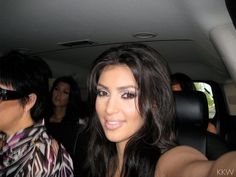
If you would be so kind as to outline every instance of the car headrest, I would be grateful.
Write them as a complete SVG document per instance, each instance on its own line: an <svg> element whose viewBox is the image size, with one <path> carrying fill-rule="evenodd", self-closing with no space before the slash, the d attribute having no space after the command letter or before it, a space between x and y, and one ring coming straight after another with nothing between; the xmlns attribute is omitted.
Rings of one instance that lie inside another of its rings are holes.
<svg viewBox="0 0 236 177"><path fill-rule="evenodd" d="M176 105L176 115L177 127L190 126L198 127L199 128L203 130L207 130L208 118L208 106L207 99L204 93L199 91L192 91L188 92L178 91L179 92L174 92L175 101Z"/></svg>

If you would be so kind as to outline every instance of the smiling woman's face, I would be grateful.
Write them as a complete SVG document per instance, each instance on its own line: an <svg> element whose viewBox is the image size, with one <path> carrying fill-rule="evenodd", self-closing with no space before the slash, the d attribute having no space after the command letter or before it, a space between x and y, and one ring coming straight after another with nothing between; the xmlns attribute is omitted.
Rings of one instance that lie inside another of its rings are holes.
<svg viewBox="0 0 236 177"><path fill-rule="evenodd" d="M140 115L138 108L138 87L134 77L130 69L125 65L112 65L104 68L99 78L97 87L96 110L100 121L106 136L108 140L117 143L127 143L131 136L138 131L143 124L143 120Z"/></svg>

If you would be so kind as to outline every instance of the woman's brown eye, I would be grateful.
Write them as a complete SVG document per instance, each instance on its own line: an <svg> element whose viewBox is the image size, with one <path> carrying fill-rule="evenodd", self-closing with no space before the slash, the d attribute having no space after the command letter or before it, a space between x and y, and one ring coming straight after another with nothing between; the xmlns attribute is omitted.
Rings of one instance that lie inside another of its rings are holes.
<svg viewBox="0 0 236 177"><path fill-rule="evenodd" d="M106 91L101 90L97 90L97 96L102 97L103 96L107 96L108 95Z"/></svg>
<svg viewBox="0 0 236 177"><path fill-rule="evenodd" d="M124 99L132 99L136 97L138 95L134 92L127 92L123 94L122 97Z"/></svg>

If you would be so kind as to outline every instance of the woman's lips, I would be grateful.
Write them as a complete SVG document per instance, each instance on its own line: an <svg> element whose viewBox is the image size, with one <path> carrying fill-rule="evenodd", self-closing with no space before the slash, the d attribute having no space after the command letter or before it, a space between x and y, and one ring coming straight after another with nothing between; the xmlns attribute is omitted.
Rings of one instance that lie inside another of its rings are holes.
<svg viewBox="0 0 236 177"><path fill-rule="evenodd" d="M105 127L110 130L114 130L119 128L123 125L124 121L116 120L108 121L107 119L105 122Z"/></svg>

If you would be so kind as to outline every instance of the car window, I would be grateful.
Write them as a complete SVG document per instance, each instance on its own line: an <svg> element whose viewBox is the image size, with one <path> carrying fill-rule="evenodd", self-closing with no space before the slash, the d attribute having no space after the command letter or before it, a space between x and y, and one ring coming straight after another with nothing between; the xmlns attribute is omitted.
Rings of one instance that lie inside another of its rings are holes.
<svg viewBox="0 0 236 177"><path fill-rule="evenodd" d="M194 82L194 84L197 90L203 92L206 96L208 104L209 114L209 119L213 119L216 113L215 103L213 95L212 89L210 85L204 82Z"/></svg>

